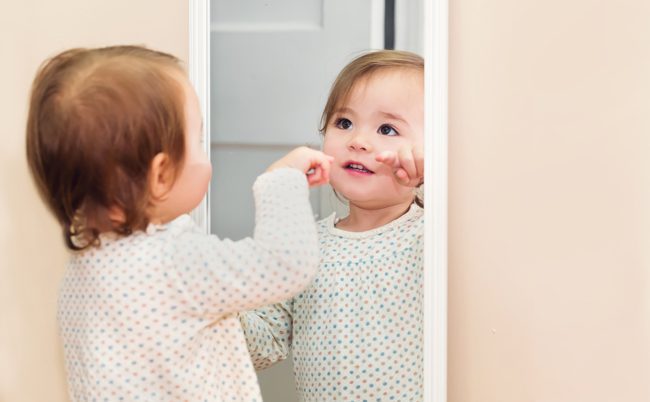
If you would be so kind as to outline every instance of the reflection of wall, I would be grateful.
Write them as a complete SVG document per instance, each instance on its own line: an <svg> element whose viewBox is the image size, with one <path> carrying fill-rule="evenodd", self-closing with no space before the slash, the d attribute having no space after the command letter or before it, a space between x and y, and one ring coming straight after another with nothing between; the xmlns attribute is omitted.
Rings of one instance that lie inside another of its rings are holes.
<svg viewBox="0 0 650 402"><path fill-rule="evenodd" d="M2 117L0 164L0 402L67 401L62 366L61 349L56 329L55 312L56 293L66 256L58 228L39 200L29 177L24 154L24 128L28 90L37 67L44 58L67 47L104 45L121 43L144 44L174 53L187 61L188 47L188 19L186 2L171 0L114 0L110 1L90 0L35 0L9 2L0 13L1 38L0 51L4 59L0 65L0 107Z"/></svg>
<svg viewBox="0 0 650 402"><path fill-rule="evenodd" d="M650 157L650 2L635 0L612 2L546 0L542 1L497 0L486 3L467 0L454 0L450 2L450 80L449 311L449 402L650 402Z"/></svg>

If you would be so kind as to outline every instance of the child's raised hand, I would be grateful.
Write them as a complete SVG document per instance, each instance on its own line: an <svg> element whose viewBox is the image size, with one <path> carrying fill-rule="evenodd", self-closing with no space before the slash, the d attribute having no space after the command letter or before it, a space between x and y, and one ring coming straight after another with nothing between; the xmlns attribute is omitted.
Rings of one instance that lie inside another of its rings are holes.
<svg viewBox="0 0 650 402"><path fill-rule="evenodd" d="M385 151L378 154L375 159L379 162L387 165L392 168L393 173L397 181L404 186L415 187L423 183L424 175L424 160L422 147L417 145L409 145L398 150L398 152L390 151Z"/></svg>
<svg viewBox="0 0 650 402"><path fill-rule="evenodd" d="M322 185L329 182L330 165L334 158L314 149L302 146L295 149L290 152L282 158L272 164L267 170L267 172L284 167L288 167L298 169L307 175L307 179L310 187Z"/></svg>

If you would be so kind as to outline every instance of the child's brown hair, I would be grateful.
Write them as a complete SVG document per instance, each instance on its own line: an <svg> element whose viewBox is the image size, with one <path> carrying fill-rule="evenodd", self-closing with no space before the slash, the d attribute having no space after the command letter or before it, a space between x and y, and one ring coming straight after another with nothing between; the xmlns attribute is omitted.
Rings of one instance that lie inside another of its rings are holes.
<svg viewBox="0 0 650 402"><path fill-rule="evenodd" d="M321 117L319 129L321 135L325 135L325 131L333 116L335 110L345 103L353 87L360 79L368 76L379 70L394 68L399 69L413 69L424 73L424 59L420 56L412 52L395 50L380 50L366 53L356 58L344 67L338 75L331 87L329 96ZM414 196L414 202L421 207L423 207L423 201L421 195Z"/></svg>
<svg viewBox="0 0 650 402"><path fill-rule="evenodd" d="M28 163L40 194L61 225L67 246L75 251L98 243L98 236L102 231L109 230L125 235L137 229L144 229L148 223L146 212L150 200L147 192L150 164L155 155L161 152L168 154L172 167L181 166L185 151L185 124L183 91L179 79L183 73L179 60L171 55L137 46L116 46L103 48L67 50L44 62L37 74L32 87L27 124L26 143ZM108 211L117 207L124 215L124 222L111 222Z"/></svg>

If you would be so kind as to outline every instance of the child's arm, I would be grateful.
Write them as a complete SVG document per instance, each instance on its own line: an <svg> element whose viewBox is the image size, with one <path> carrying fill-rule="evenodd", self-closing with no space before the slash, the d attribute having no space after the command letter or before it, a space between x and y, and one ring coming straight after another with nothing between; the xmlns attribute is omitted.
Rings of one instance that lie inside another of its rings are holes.
<svg viewBox="0 0 650 402"><path fill-rule="evenodd" d="M284 302L267 306L251 311L239 314L239 318L246 338L248 350L255 368L257 370L265 369L278 362L286 359L291 349L293 317L293 298Z"/></svg>
<svg viewBox="0 0 650 402"><path fill-rule="evenodd" d="M256 224L253 237L234 242L228 239L221 240L215 236L206 236L197 230L180 232L173 241L176 278L170 278L183 299L184 309L188 314L214 319L230 313L248 310L286 300L302 290L311 282L318 268L319 256L315 224L308 198L308 181L305 177L305 171L315 168L327 177L330 159L322 153L304 148L293 152L272 167L273 171L260 175L253 186L256 210Z"/></svg>

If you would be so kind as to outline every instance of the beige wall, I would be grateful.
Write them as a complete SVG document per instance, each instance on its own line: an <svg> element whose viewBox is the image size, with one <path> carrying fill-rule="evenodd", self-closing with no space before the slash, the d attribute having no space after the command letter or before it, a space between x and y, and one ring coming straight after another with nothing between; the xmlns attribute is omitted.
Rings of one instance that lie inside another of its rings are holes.
<svg viewBox="0 0 650 402"><path fill-rule="evenodd" d="M650 3L644 0L592 1L450 0L450 269L449 394L451 402L647 402L650 398L650 143ZM0 401L64 401L65 395L59 340L56 335L55 308L56 290L66 256L55 224L37 198L27 172L24 156L24 124L28 87L38 64L48 55L68 47L140 42L187 58L187 1L121 0L33 0L4 3L1 12L0 108L3 120L0 173Z"/></svg>
<svg viewBox="0 0 650 402"><path fill-rule="evenodd" d="M2 121L0 156L0 273L0 402L65 401L66 397L60 344L57 335L55 312L56 293L66 256L57 226L38 199L27 170L24 148L24 131L28 90L38 65L48 56L69 47L120 44L142 44L173 53L186 60L188 55L188 1L170 0L43 0L15 1L3 0L0 9L0 52L2 59L0 66L0 106Z"/></svg>
<svg viewBox="0 0 650 402"><path fill-rule="evenodd" d="M459 402L650 402L650 39L650 2L644 0L595 1L591 0L491 0L450 0L450 72L449 321L449 401Z"/></svg>

